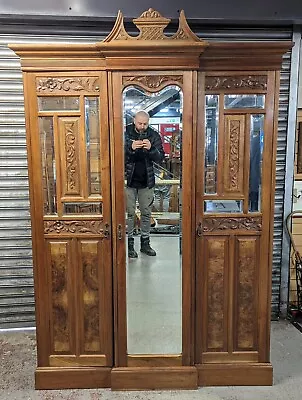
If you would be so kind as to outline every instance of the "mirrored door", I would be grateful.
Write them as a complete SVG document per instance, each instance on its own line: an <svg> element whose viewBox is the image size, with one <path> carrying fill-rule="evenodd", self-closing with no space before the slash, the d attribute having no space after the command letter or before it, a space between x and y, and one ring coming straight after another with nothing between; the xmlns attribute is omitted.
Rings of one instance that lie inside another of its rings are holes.
<svg viewBox="0 0 302 400"><path fill-rule="evenodd" d="M164 360L175 365L181 365L189 350L184 350L184 344L188 339L191 297L183 298L183 289L185 282L189 291L191 286L190 265L184 273L184 266L192 256L192 252L184 251L184 243L188 242L191 249L191 239L187 233L192 223L191 206L191 193L192 137L192 120L185 116L186 110L192 110L192 72L178 74L147 74L143 76L131 73L113 74L114 90L113 101L114 124L113 128L115 148L114 159L116 190L117 239L118 292L123 295L118 307L119 336L121 327L126 336L118 342L120 365L161 365ZM184 182L184 175L191 177Z"/></svg>

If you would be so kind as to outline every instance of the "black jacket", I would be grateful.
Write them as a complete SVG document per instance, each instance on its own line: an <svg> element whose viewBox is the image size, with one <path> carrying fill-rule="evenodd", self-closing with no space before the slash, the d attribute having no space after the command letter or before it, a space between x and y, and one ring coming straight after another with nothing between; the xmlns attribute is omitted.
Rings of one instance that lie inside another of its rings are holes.
<svg viewBox="0 0 302 400"><path fill-rule="evenodd" d="M164 158L164 152L161 137L155 130L150 127L148 127L146 131L142 133L136 132L134 124L129 124L131 125L127 125L125 133L125 171L127 182L127 186L131 185L131 182L135 166L135 153L137 150L132 150L132 140L139 140L148 139L151 144L150 150L143 150L146 154L145 161L146 165L147 177L147 187L151 188L155 186L155 178L153 166L153 162L160 163Z"/></svg>

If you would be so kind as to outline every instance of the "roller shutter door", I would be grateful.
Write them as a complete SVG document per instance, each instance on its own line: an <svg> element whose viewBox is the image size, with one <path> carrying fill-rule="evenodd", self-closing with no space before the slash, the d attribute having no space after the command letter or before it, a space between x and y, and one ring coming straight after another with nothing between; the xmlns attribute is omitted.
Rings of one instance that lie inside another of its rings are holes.
<svg viewBox="0 0 302 400"><path fill-rule="evenodd" d="M22 76L18 57L7 47L7 43L93 43L103 39L110 30L107 23L98 22L98 30L94 23L78 29L71 27L59 25L53 25L47 29L41 24L27 28L24 32L20 32L20 28L15 28L10 25L2 25L1 32L10 32L18 29L20 33L0 33L0 40L0 329L27 327L35 326L32 258L27 163ZM273 258L272 307L273 316L277 318L279 311L282 239L282 221L284 192L287 114L289 97L290 53L284 57L281 75L277 160L275 217L274 226L274 254ZM271 28L248 28L244 27L226 28L211 26L200 28L196 23L191 25L194 32L199 36L207 40L226 40L230 41L263 40L291 40L292 34L291 29L277 27Z"/></svg>

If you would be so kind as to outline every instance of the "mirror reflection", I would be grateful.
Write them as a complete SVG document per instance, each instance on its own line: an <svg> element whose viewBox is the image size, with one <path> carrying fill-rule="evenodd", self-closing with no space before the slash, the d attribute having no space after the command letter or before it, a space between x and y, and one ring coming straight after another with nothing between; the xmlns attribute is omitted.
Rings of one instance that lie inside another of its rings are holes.
<svg viewBox="0 0 302 400"><path fill-rule="evenodd" d="M127 234L127 346L128 354L181 354L181 348L181 227L181 142L182 120L182 95L180 87L171 85L156 93L148 93L139 87L131 86L125 89L123 95L125 166L125 183Z"/></svg>
<svg viewBox="0 0 302 400"><path fill-rule="evenodd" d="M256 212L261 211L261 198L262 164L262 160L264 140L264 114L257 114L255 115L251 115L250 145L250 163L249 186L249 212Z"/></svg>

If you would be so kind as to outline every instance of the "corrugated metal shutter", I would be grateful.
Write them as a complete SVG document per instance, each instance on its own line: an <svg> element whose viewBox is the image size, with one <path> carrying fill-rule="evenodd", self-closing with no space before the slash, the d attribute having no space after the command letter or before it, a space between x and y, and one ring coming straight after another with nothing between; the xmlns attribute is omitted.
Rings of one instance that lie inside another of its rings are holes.
<svg viewBox="0 0 302 400"><path fill-rule="evenodd" d="M275 205L274 226L273 255L272 280L272 297L271 301L272 309L272 318L275 319L279 317L280 307L280 289L282 261L282 249L283 217L284 192L285 176L286 152L289 94L291 55L289 51L283 58L280 82L278 127L277 148L276 171ZM210 28L197 34L201 37L210 40L218 40L251 41L255 40L264 41L281 41L292 40L292 36L293 32L291 28L272 27L251 29L251 28L238 27L231 29L218 29L214 31Z"/></svg>
<svg viewBox="0 0 302 400"><path fill-rule="evenodd" d="M85 32L81 32L62 35L62 26L52 26L49 31L53 34L43 34L38 35L25 33L11 34L0 34L0 328L27 327L34 326L34 303L29 204L27 163L22 78L19 60L7 47L7 43L44 43L48 42L91 43L101 40L106 35L100 23L100 35L96 36L95 26L91 31L86 27ZM273 275L273 295L272 300L273 314L277 316L279 309L279 295L281 263L282 226L286 139L288 95L289 89L290 55L285 55L281 77L279 130L278 137L277 172L275 220ZM201 29L196 25L191 25L194 31L201 37L210 40L291 40L292 34L291 29L277 28L224 28L211 26ZM6 31L2 25L1 32ZM39 28L30 31L40 31Z"/></svg>
<svg viewBox="0 0 302 400"><path fill-rule="evenodd" d="M88 42L94 42L100 39L99 37L88 37L46 36L2 35L0 37L0 328L31 327L35 326L34 309L34 296L31 237L29 203L28 175L25 130L24 107L22 76L19 59L7 46L8 43L49 42L67 42L71 43Z"/></svg>

